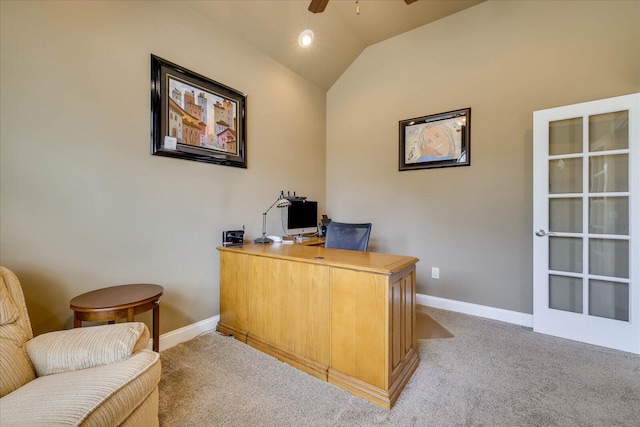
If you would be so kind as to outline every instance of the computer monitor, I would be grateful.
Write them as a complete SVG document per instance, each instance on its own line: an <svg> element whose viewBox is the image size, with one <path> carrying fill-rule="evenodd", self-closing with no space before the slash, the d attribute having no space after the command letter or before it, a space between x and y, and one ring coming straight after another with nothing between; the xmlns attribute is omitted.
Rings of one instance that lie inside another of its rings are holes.
<svg viewBox="0 0 640 427"><path fill-rule="evenodd" d="M318 204L314 201L292 201L291 205L287 208L287 235L299 235L311 233L316 233L318 230Z"/></svg>

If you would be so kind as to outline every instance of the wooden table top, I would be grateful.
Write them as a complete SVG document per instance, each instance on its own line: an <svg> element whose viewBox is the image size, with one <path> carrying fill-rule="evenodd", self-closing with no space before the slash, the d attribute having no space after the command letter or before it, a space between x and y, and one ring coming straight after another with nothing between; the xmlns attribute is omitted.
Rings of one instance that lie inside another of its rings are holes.
<svg viewBox="0 0 640 427"><path fill-rule="evenodd" d="M296 244L284 244L280 243L264 244L257 244L249 243L242 246L232 247L218 247L218 251L242 253L258 256L262 256L330 266L390 275L420 261L415 257L380 253L328 248L321 246L311 246Z"/></svg>
<svg viewBox="0 0 640 427"><path fill-rule="evenodd" d="M82 294L73 298L70 302L70 308L75 311L90 309L94 310L99 309L121 309L138 306L138 305L158 299L163 293L164 289L162 286L153 284L128 284L98 289Z"/></svg>

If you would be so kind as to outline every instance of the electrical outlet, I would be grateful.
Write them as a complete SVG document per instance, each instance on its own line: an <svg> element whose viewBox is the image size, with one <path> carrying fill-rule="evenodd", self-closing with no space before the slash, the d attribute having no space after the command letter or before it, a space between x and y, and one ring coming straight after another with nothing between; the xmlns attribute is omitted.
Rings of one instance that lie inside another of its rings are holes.
<svg viewBox="0 0 640 427"><path fill-rule="evenodd" d="M437 267L432 267L432 278L437 279L439 279L439 268Z"/></svg>

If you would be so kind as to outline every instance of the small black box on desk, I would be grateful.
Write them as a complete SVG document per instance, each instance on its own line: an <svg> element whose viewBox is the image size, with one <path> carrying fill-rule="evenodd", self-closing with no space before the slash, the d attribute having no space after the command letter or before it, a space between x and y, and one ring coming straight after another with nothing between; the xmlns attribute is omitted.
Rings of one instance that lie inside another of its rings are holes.
<svg viewBox="0 0 640 427"><path fill-rule="evenodd" d="M222 246L242 246L244 237L244 230L233 230L229 231L222 231Z"/></svg>

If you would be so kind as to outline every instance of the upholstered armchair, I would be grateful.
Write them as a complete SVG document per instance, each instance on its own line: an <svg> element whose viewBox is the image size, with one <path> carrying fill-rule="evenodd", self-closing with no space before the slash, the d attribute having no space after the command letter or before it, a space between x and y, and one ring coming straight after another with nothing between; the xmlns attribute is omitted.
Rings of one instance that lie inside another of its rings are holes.
<svg viewBox="0 0 640 427"><path fill-rule="evenodd" d="M34 338L22 290L17 277L8 269L0 267L0 426L158 426L158 387L161 371L159 354L146 349L150 335L145 323L133 322L58 331L40 335Z"/></svg>

